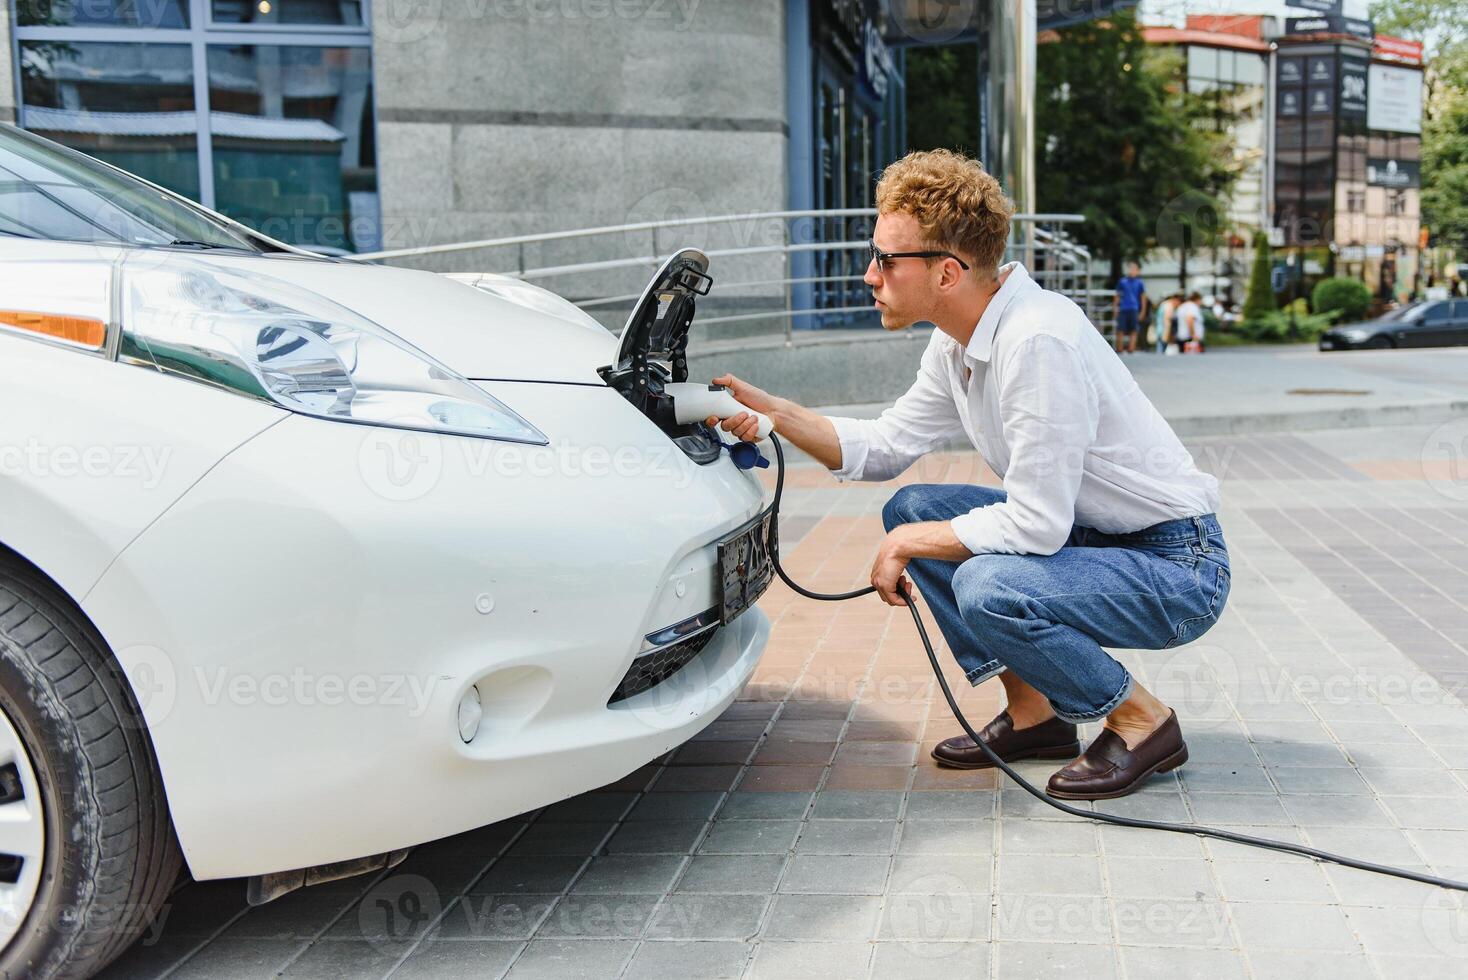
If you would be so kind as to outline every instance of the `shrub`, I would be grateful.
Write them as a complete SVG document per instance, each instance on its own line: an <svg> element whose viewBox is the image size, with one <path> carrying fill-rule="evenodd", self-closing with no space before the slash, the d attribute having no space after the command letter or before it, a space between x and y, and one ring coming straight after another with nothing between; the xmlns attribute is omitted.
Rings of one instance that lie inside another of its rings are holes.
<svg viewBox="0 0 1468 980"><path fill-rule="evenodd" d="M1315 341L1331 323L1337 311L1314 314L1298 311L1295 316L1295 330L1292 338L1290 313L1288 309L1271 311L1253 319L1241 321L1238 333L1250 340L1265 343L1281 343L1299 341ZM1301 306L1305 303L1302 299L1295 302Z"/></svg>
<svg viewBox="0 0 1468 980"><path fill-rule="evenodd" d="M1371 292L1364 282L1348 277L1336 277L1322 280L1315 285L1311 295L1311 304L1315 310L1336 310L1339 318L1348 321L1365 319L1371 303Z"/></svg>
<svg viewBox="0 0 1468 980"><path fill-rule="evenodd" d="M1241 312L1243 320L1250 320L1275 310L1277 306L1271 280L1272 262L1272 254L1267 235L1261 231L1257 231L1253 237L1254 258L1247 289L1245 302Z"/></svg>

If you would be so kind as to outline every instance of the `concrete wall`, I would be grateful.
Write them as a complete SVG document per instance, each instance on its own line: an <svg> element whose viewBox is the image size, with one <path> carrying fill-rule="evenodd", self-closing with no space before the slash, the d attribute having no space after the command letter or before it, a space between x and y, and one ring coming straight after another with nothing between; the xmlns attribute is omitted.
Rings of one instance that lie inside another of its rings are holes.
<svg viewBox="0 0 1468 980"><path fill-rule="evenodd" d="M374 65L384 249L641 221L782 209L787 199L783 0L379 0L374 9ZM645 233L529 249L524 259L531 267L651 254L654 244ZM698 227L658 240L661 251L683 243L712 248L779 242L780 230L764 226ZM541 281L573 299L636 292L651 270ZM513 270L520 259L515 249L452 255L407 263L440 270ZM782 259L719 259L714 270L721 283L781 277ZM737 291L748 302L783 305L782 288ZM728 305L737 293L728 290L700 311ZM623 303L606 317L619 324L628 306Z"/></svg>
<svg viewBox="0 0 1468 980"><path fill-rule="evenodd" d="M13 18L11 0L0 0L0 122L13 123L16 119L16 107L18 99L14 89L14 70L11 31Z"/></svg>
<svg viewBox="0 0 1468 980"><path fill-rule="evenodd" d="M923 324L903 331L863 330L827 330L799 333L791 347L782 343L726 345L713 342L690 347L689 376L691 381L707 381L728 371L771 392L809 406L844 406L892 402L913 384L922 355L934 328Z"/></svg>

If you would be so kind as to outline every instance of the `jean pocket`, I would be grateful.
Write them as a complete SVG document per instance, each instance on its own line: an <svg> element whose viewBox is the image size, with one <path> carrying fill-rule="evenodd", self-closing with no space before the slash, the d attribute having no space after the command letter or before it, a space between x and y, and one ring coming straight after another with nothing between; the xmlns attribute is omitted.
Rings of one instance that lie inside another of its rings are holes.
<svg viewBox="0 0 1468 980"><path fill-rule="evenodd" d="M1221 563L1207 563L1213 570L1213 575L1205 574L1200 561L1199 576L1200 599L1206 602L1206 610L1201 614L1184 619L1176 627L1174 637L1165 645L1164 649L1172 648L1189 642L1203 635L1216 623L1226 601L1231 587L1231 575L1228 565Z"/></svg>

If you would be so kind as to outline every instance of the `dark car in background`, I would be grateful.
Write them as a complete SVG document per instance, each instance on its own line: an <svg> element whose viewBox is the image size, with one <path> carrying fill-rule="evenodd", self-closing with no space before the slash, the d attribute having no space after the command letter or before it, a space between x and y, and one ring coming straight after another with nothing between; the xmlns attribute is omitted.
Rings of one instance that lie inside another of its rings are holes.
<svg viewBox="0 0 1468 980"><path fill-rule="evenodd" d="M1319 350L1372 349L1460 346L1468 345L1468 299L1446 299L1415 303L1395 309L1373 320L1336 325L1323 333L1319 341Z"/></svg>

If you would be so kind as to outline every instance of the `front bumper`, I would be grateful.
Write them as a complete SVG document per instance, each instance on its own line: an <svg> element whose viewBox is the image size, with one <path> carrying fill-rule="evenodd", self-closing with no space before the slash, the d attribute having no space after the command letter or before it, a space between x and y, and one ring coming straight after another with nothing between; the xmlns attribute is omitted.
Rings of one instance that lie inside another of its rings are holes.
<svg viewBox="0 0 1468 980"><path fill-rule="evenodd" d="M761 485L726 459L696 467L612 390L593 386L506 383L486 386L548 434L551 446L529 447L288 417L228 456L123 553L84 602L134 683L157 751L173 820L193 875L202 879L278 872L385 852L465 831L611 782L691 737L729 705L752 672L768 637L769 621L755 608L735 619L678 673L644 693L608 704L647 634L715 605L716 541L761 510ZM458 707L471 686L478 689L484 719L468 742L459 735Z"/></svg>

